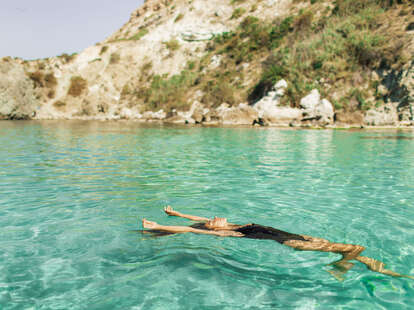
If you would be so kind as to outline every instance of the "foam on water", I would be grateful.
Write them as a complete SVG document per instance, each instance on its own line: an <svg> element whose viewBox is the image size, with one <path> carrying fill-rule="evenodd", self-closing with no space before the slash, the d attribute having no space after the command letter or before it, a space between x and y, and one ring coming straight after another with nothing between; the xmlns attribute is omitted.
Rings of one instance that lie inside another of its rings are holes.
<svg viewBox="0 0 414 310"><path fill-rule="evenodd" d="M143 217L173 226L188 224L187 220L167 217L161 210L166 203L185 213L207 216L223 216L236 223L254 222L293 232L323 237L334 241L366 245L365 255L384 261L388 268L404 274L414 274L414 133L410 131L327 131L236 128L211 128L147 127L125 122L0 122L0 250L0 309L333 309L410 309L414 299L414 280L390 277L370 271L358 262L348 273L344 282L337 282L327 271L327 265L340 257L332 253L300 252L271 241L182 234L155 238L139 231L138 222Z"/></svg>

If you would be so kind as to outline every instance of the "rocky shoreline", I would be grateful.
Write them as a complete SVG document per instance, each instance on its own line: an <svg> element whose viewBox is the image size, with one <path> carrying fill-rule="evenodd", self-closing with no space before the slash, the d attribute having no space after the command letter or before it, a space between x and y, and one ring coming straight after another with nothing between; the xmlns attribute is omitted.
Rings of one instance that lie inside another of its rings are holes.
<svg viewBox="0 0 414 310"><path fill-rule="evenodd" d="M208 108L199 102L194 101L189 111L173 111L168 114L162 110L156 111L149 111L142 113L136 110L128 108L122 108L119 113L111 114L100 114L91 116L71 117L63 117L67 120L93 120L104 121L129 120L146 123L157 123L191 125L216 126L258 126L281 127L320 128L414 128L414 121L399 121L402 117L398 112L397 105L393 104L374 110L368 110L365 114L360 111L352 112L335 112L333 106L327 99L321 98L318 90L314 89L300 101L300 108L293 108L281 105L280 100L285 94L288 85L285 80L280 80L274 86L262 99L252 105L243 103L232 107L225 103L214 109ZM42 118L35 115L32 119L42 120L55 118Z"/></svg>
<svg viewBox="0 0 414 310"><path fill-rule="evenodd" d="M66 113L59 115L52 113L44 113L41 106L37 105L31 86L29 78L24 78L23 70L16 72L16 67L12 66L13 74L7 75L11 81L3 79L0 88L3 94L1 97L14 99L0 104L0 119L17 120L89 120L106 121L129 120L147 123L183 124L190 125L217 126L259 126L282 127L319 128L414 128L413 109L411 103L406 109L400 109L400 103L389 103L377 108L364 111L355 111L351 112L335 111L334 107L329 100L322 98L318 90L314 89L301 99L298 109L280 104L288 88L288 81L280 80L259 100L252 104L242 103L232 106L226 103L214 108L210 108L195 100L188 111L178 111L174 109L168 113L163 110L140 112L138 107L129 108L124 106L116 109L103 110L89 115L78 115L74 113Z"/></svg>
<svg viewBox="0 0 414 310"><path fill-rule="evenodd" d="M289 0L258 2L252 0L224 2L217 0L206 1L174 2L167 0L147 0L140 8L133 12L129 21L107 39L76 54L27 61L18 58L6 57L0 59L0 120L93 120L104 121L131 120L136 122L212 126L257 126L315 128L412 128L414 124L414 27L414 15L409 13L410 4L392 5L386 11L371 2L370 9L376 12L375 25L380 26L385 21L393 26L388 36L384 36L382 45L371 46L368 39L381 33L351 29L345 27L356 18L368 28L366 17L360 9L351 14L346 8L354 6L350 0L338 5L325 1L297 4ZM331 51L329 43L336 46L340 39L343 48L336 54ZM363 41L356 45L347 36L356 36ZM326 43L326 36L333 33L335 38ZM301 52L307 61L299 66ZM320 48L311 52L316 43ZM357 49L348 53L351 46Z"/></svg>

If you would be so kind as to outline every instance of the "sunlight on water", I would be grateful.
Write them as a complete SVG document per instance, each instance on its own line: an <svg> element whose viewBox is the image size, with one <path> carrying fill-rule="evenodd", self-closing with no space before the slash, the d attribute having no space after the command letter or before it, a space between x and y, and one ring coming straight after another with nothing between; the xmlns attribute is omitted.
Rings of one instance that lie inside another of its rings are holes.
<svg viewBox="0 0 414 310"><path fill-rule="evenodd" d="M403 274L414 275L414 131L333 131L248 128L215 128L149 127L127 122L0 122L0 224L0 309L303 309L411 309L414 298L414 280L394 278L370 271L358 262L348 273L344 282L337 282L327 271L327 264L339 258L336 254L295 251L272 241L205 236L186 234L155 238L139 232L138 222L144 217L162 223L174 225L188 224L187 220L167 217L162 211L163 206L170 204L184 213L206 216L223 216L236 223L254 222L293 232L322 237L339 242L366 245L365 255L384 261L388 268Z"/></svg>

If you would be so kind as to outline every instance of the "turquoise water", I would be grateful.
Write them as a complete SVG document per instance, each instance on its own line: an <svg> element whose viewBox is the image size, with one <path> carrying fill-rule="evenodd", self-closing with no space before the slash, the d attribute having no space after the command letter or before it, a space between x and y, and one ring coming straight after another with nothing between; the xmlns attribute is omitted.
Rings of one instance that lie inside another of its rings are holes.
<svg viewBox="0 0 414 310"><path fill-rule="evenodd" d="M339 258L336 254L298 251L271 241L184 234L157 238L139 232L138 222L144 217L165 224L183 225L190 223L184 219L168 217L162 212L163 205L170 204L181 212L210 217L223 216L236 223L254 222L293 232L322 237L339 242L356 243L368 247L364 254L386 262L388 268L404 274L414 274L414 146L414 131L332 131L249 128L199 128L143 127L135 123L63 122L0 122L0 309L411 309L414 302L414 280L390 277L367 270L362 264L356 263L343 282L338 282L327 272L329 263ZM392 139L396 134L408 139Z"/></svg>

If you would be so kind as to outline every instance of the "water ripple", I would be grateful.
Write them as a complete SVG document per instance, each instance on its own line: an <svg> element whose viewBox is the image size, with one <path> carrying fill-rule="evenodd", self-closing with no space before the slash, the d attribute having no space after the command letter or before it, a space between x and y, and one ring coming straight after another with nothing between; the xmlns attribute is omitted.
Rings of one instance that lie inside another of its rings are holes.
<svg viewBox="0 0 414 310"><path fill-rule="evenodd" d="M37 309L154 309L200 309L410 309L414 295L414 281L373 273L358 263L348 273L344 282L338 283L328 272L328 264L340 258L337 254L295 251L272 241L217 237L186 234L154 238L139 232L138 221L144 217L169 225L188 225L189 221L164 216L161 208L168 203L185 213L207 216L224 216L236 223L254 222L293 232L323 237L333 241L361 244L367 247L364 254L384 261L388 268L404 274L414 274L414 144L412 131L324 131L280 129L149 127L127 122L53 122L0 122L0 224L3 230L0 240L0 309L17 309L31 307Z"/></svg>

